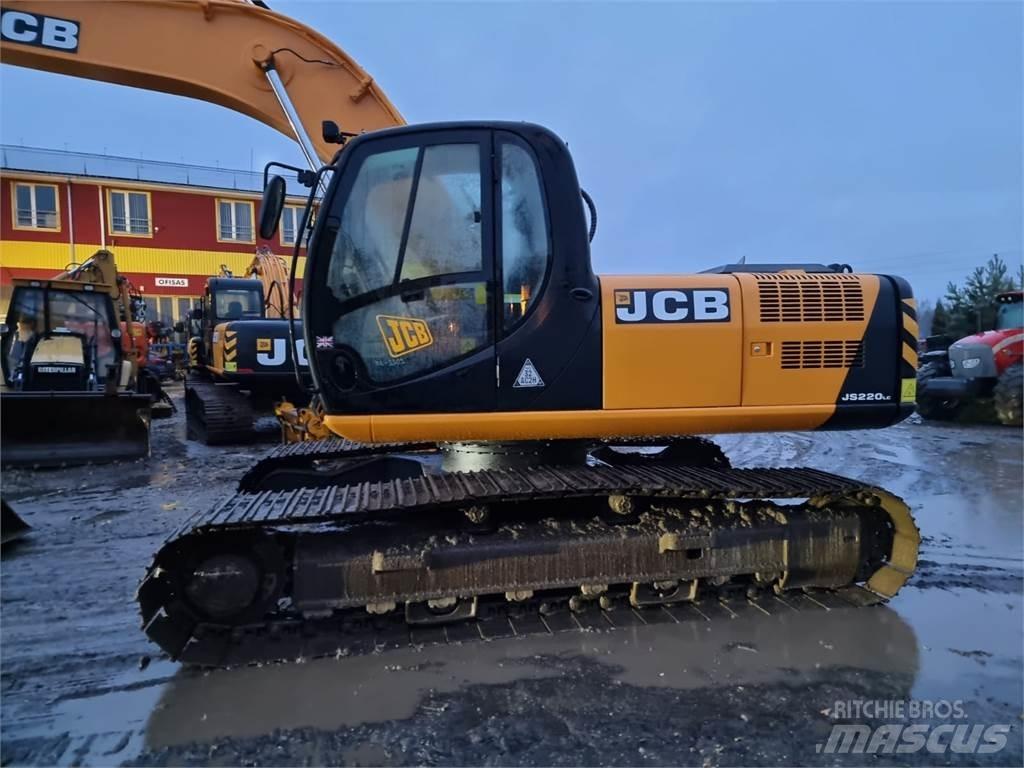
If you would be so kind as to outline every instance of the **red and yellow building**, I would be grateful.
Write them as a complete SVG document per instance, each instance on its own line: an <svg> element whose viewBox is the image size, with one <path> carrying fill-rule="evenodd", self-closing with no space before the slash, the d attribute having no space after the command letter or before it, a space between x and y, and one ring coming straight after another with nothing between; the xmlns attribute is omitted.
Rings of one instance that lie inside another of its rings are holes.
<svg viewBox="0 0 1024 768"><path fill-rule="evenodd" d="M290 257L305 200L299 196L290 197L276 238L266 242L255 233L261 175L250 172L4 146L0 183L0 319L5 316L13 278L45 278L55 275L71 263L81 263L100 247L113 250L119 269L146 298L148 320L157 319L169 325L181 319L203 291L206 278L218 274L222 265L239 276L249 264L257 247L264 244L279 255ZM193 178L225 185L220 187L186 183ZM114 173L132 171L135 178L119 178ZM180 177L185 183L159 180ZM305 264L300 258L299 276Z"/></svg>

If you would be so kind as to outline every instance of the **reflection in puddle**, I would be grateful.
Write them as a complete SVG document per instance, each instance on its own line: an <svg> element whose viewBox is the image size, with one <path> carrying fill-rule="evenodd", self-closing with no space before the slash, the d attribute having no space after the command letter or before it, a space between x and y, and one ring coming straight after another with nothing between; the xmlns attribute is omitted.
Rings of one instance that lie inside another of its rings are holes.
<svg viewBox="0 0 1024 768"><path fill-rule="evenodd" d="M228 737L252 737L280 729L307 727L328 729L411 717L426 694L454 692L467 685L508 683L523 679L561 676L559 660L583 655L610 666L614 678L630 685L694 688L718 684L749 684L784 679L793 684L823 668L842 666L877 672L898 673L913 681L918 663L916 639L912 630L893 610L881 608L824 610L637 627L606 632L574 632L497 641L393 650L374 655L200 673L182 669L166 687L147 724L144 744L150 749ZM615 694L595 684L594 697Z"/></svg>

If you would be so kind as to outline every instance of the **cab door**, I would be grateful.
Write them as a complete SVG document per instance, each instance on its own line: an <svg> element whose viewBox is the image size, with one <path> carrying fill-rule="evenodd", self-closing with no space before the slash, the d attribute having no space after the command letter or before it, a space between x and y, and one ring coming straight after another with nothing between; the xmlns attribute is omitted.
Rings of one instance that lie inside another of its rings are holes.
<svg viewBox="0 0 1024 768"><path fill-rule="evenodd" d="M494 321L497 335L497 411L599 410L602 406L600 288L590 268L589 244L584 223L580 189L565 145L547 132L528 127L521 133L507 130L495 131L496 219L495 275L499 300Z"/></svg>
<svg viewBox="0 0 1024 768"><path fill-rule="evenodd" d="M329 413L376 414L489 411L494 408L495 379L494 326L494 229L490 131L442 128L405 135L365 139L346 150L327 209L314 235L315 272L307 277L304 315L309 322L308 338L315 348L317 381Z"/></svg>

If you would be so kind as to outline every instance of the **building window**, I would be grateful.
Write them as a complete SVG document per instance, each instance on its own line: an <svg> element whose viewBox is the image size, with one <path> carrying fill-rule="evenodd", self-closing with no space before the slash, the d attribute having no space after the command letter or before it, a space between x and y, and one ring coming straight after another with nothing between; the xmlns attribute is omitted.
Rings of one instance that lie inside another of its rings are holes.
<svg viewBox="0 0 1024 768"><path fill-rule="evenodd" d="M108 199L111 234L120 234L134 236L151 236L150 196L148 192L117 190L109 190Z"/></svg>
<svg viewBox="0 0 1024 768"><path fill-rule="evenodd" d="M296 233L301 225L304 207L288 205L284 207L282 213L280 233L281 233L281 244L287 246L294 246L296 238ZM311 217L310 226L302 234L302 247L307 247L313 220L315 220L315 210Z"/></svg>
<svg viewBox="0 0 1024 768"><path fill-rule="evenodd" d="M253 243L253 202L247 201L217 200L217 212L218 240Z"/></svg>
<svg viewBox="0 0 1024 768"><path fill-rule="evenodd" d="M13 197L14 211L14 227L20 229L32 229L59 230L59 218L58 189L56 185L45 184L13 183L14 193Z"/></svg>

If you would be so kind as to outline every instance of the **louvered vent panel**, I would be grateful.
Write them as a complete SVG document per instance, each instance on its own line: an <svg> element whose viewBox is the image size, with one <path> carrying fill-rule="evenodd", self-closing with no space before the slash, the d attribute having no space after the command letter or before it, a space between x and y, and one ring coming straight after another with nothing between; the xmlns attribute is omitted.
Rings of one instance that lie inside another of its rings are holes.
<svg viewBox="0 0 1024 768"><path fill-rule="evenodd" d="M783 341L781 347L781 368L786 369L859 368L864 366L863 344L858 340L829 340L827 341Z"/></svg>
<svg viewBox="0 0 1024 768"><path fill-rule="evenodd" d="M864 321L864 302L863 291L860 281L856 276L843 274L780 274L754 274L758 284L760 301L760 318L762 322L815 322Z"/></svg>

